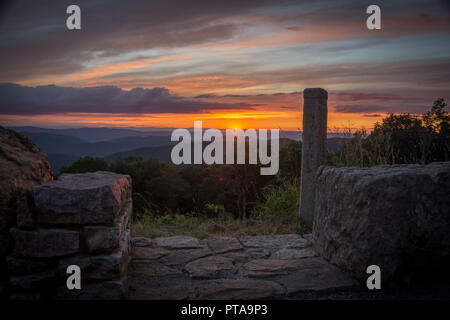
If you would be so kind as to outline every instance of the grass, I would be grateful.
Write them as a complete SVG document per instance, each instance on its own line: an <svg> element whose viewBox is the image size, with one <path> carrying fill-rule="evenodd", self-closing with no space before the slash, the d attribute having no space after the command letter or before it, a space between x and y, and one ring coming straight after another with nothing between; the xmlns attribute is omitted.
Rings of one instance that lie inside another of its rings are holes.
<svg viewBox="0 0 450 320"><path fill-rule="evenodd" d="M188 217L179 215L171 216L167 215L158 218L154 218L150 216L146 216L132 224L133 236L150 237L148 238L161 237L165 237L177 235L183 235L196 237L201 239L213 236L228 236L251 235L281 234L294 233L298 233L300 229L300 224L293 222L288 224L284 223L274 223L268 220L255 218L242 220L236 219L225 220L216 218L196 217Z"/></svg>

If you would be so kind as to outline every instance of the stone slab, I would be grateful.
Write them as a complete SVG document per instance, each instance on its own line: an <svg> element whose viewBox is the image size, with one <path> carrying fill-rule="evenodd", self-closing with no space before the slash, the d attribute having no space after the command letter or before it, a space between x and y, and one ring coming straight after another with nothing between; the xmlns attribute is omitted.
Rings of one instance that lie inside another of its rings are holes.
<svg viewBox="0 0 450 320"><path fill-rule="evenodd" d="M197 291L197 296L191 298L205 300L252 300L269 299L279 295L283 294L283 290L281 286L276 283L268 281L263 281L244 279L228 279L226 280L216 280L204 281L200 284L198 284Z"/></svg>
<svg viewBox="0 0 450 320"><path fill-rule="evenodd" d="M170 267L156 261L143 262L141 261L139 262L135 262L131 264L128 270L129 276L138 277L143 277L145 278L158 276L156 277L173 276L178 276L184 274L180 270Z"/></svg>
<svg viewBox="0 0 450 320"><path fill-rule="evenodd" d="M164 247L171 249L187 249L202 248L203 246L198 239L193 237L187 236L173 236L171 237L163 237L155 238L154 240L157 246Z"/></svg>
<svg viewBox="0 0 450 320"><path fill-rule="evenodd" d="M172 252L168 250L163 248L155 247L133 247L131 250L131 255L134 260L156 260L171 253Z"/></svg>
<svg viewBox="0 0 450 320"><path fill-rule="evenodd" d="M298 265L298 269L292 270L286 275L272 279L283 285L286 289L286 295L292 295L301 292L329 292L347 290L358 287L358 283L346 273L344 272L320 258L307 258L299 260L302 264Z"/></svg>
<svg viewBox="0 0 450 320"><path fill-rule="evenodd" d="M275 252L271 255L272 260L273 259L298 259L318 256L317 252L315 251L311 248L307 248L303 249L282 249Z"/></svg>
<svg viewBox="0 0 450 320"><path fill-rule="evenodd" d="M211 250L206 247L198 249L185 249L173 250L169 254L164 256L159 259L159 261L169 266L181 265L197 259L205 257L213 254Z"/></svg>
<svg viewBox="0 0 450 320"><path fill-rule="evenodd" d="M239 238L242 244L247 248L265 248L270 250L274 249L289 248L303 248L309 245L308 241L297 234L286 234L284 235L273 235L251 236L243 236Z"/></svg>
<svg viewBox="0 0 450 320"><path fill-rule="evenodd" d="M184 267L191 277L201 279L214 279L221 278L229 276L233 273L234 269L233 261L232 259L220 256L212 256L204 258L198 259L191 262Z"/></svg>
<svg viewBox="0 0 450 320"><path fill-rule="evenodd" d="M263 248L255 248L251 249L246 249L245 252L246 255L249 260L256 259L268 258L271 254L271 250Z"/></svg>
<svg viewBox="0 0 450 320"><path fill-rule="evenodd" d="M150 247L155 245L154 241L152 239L143 237L135 237L131 239L131 245L134 247Z"/></svg>
<svg viewBox="0 0 450 320"><path fill-rule="evenodd" d="M126 287L127 286L126 279L121 279L123 280L106 281L90 283L83 283L82 281L82 286L80 290L70 290L66 287L62 287L56 290L55 297L56 299L67 300L120 300L125 297Z"/></svg>
<svg viewBox="0 0 450 320"><path fill-rule="evenodd" d="M306 265L301 259L292 259L288 260L276 259L256 259L258 260L253 260L243 265L244 274L249 277L256 277L260 278L265 277L272 277L276 276L289 274L289 272L300 269Z"/></svg>
<svg viewBox="0 0 450 320"><path fill-rule="evenodd" d="M233 237L213 237L215 238L210 238L206 239L206 242L209 247L210 248L216 253L223 253L231 251L236 251L241 250L244 248L243 247L237 239Z"/></svg>

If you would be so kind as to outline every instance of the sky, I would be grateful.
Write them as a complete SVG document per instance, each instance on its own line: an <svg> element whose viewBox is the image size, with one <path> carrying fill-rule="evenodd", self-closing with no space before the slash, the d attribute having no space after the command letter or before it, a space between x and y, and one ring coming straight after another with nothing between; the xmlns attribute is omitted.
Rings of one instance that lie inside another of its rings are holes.
<svg viewBox="0 0 450 320"><path fill-rule="evenodd" d="M76 127L93 126L122 127L193 127L193 120L202 120L205 128L279 128L283 130L302 130L302 93L305 88L320 87L328 90L328 127L330 131L363 128L370 130L375 122L390 113L406 112L416 114L426 111L438 97L450 99L450 1L372 1L315 1L197 0L108 1L104 0L74 1L10 1L0 7L0 126ZM66 26L66 7L76 3L81 9L81 30L68 30ZM381 8L381 30L368 30L366 8L373 3Z"/></svg>

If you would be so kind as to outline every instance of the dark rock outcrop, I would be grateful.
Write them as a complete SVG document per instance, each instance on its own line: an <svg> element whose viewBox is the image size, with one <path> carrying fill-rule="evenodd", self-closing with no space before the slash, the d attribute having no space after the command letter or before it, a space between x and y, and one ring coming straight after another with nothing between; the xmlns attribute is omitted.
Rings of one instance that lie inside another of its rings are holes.
<svg viewBox="0 0 450 320"><path fill-rule="evenodd" d="M315 247L319 254L332 263L348 271L359 279L367 279L366 268L370 265L378 265L381 269L383 282L407 277L430 276L437 267L444 267L450 256L450 161L425 165L408 165L378 166L370 168L347 168L321 167L318 171L316 179L316 194L313 236Z"/></svg>
<svg viewBox="0 0 450 320"><path fill-rule="evenodd" d="M53 179L51 169L47 157L36 144L26 137L13 131L0 126L0 273L4 276L4 258L10 249L11 245L11 238L8 232L9 228L16 223L16 213L17 207L16 203L19 193L22 198L26 198L26 193L20 190L27 190L36 185ZM23 205L17 209L27 211L26 205ZM27 202L21 202L23 204Z"/></svg>

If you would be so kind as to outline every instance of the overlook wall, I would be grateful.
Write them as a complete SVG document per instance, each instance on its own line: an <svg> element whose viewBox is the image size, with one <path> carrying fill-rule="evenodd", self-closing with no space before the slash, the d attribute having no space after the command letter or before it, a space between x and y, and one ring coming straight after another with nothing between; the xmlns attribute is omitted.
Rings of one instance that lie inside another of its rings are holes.
<svg viewBox="0 0 450 320"><path fill-rule="evenodd" d="M82 174L63 174L59 179L36 186L22 196L17 207L17 227L9 229L14 241L13 253L5 259L10 277L10 290L12 299L37 299L46 298L69 299L122 299L126 290L126 271L129 260L130 226L132 210L131 187L131 180L129 176L106 172L97 172ZM81 290L67 288L66 281L69 276L66 272L69 265L78 265L81 270Z"/></svg>
<svg viewBox="0 0 450 320"><path fill-rule="evenodd" d="M427 273L431 276L433 268L445 268L450 259L450 161L425 165L406 165L378 166L370 168L352 168L319 167L316 177L315 217L313 231L313 238L317 252L334 264L348 271L356 277L362 279L367 279L366 268L373 263L381 268L383 282L400 277L415 276L419 273Z"/></svg>

